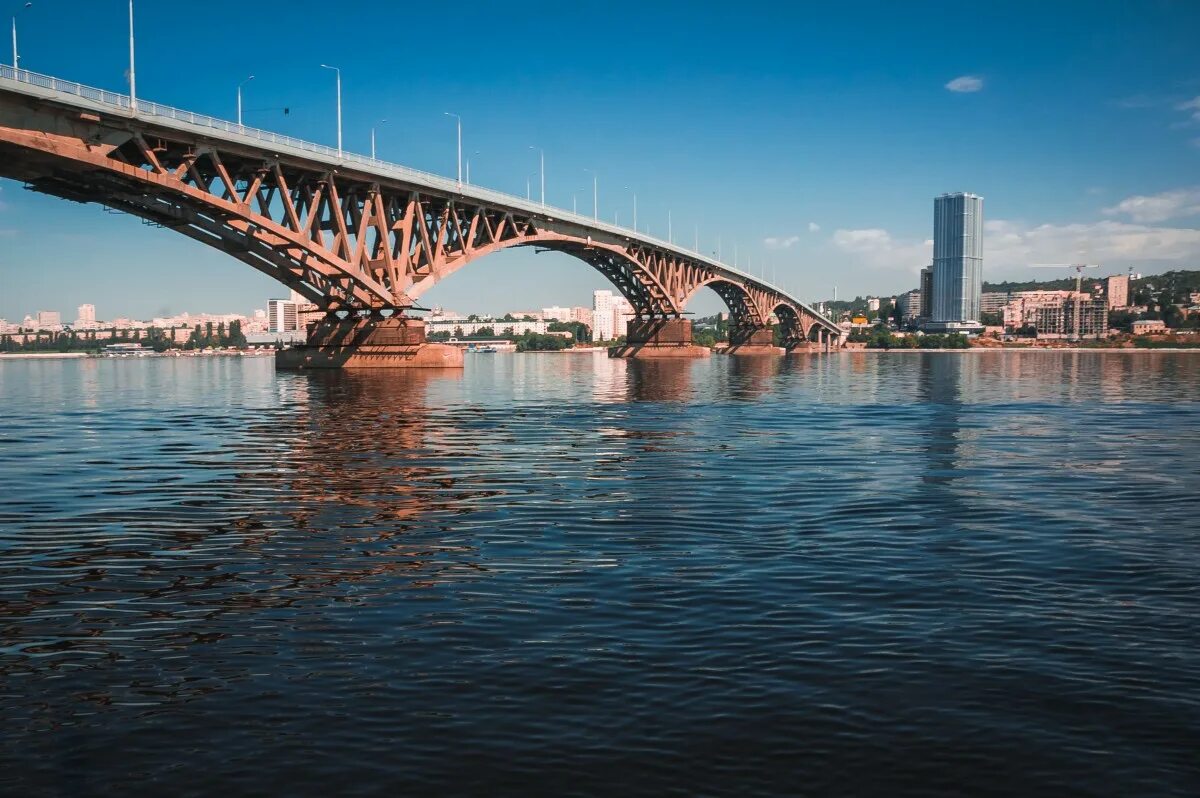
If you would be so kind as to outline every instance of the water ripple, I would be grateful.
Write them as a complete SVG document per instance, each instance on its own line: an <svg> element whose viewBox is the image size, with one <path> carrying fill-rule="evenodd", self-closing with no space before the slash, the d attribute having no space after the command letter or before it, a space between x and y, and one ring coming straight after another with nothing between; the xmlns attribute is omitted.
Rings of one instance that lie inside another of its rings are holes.
<svg viewBox="0 0 1200 798"><path fill-rule="evenodd" d="M781 794L822 793L1194 795L1200 782L1200 638L1194 618L1200 613L1200 358L1184 354L976 353L877 354L651 363L552 354L470 358L465 374L276 374L267 359L0 362L0 705L5 723L0 789L17 794L276 792L309 793Z"/></svg>

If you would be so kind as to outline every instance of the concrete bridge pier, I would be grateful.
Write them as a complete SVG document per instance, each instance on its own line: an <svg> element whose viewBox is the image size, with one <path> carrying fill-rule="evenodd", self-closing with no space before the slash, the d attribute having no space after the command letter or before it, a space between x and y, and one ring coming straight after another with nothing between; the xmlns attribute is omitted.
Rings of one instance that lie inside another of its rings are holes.
<svg viewBox="0 0 1200 798"><path fill-rule="evenodd" d="M652 318L648 319L631 319L627 324L626 343L609 348L609 357L634 358L683 358L706 357L711 354L709 348L693 344L691 320L676 318Z"/></svg>
<svg viewBox="0 0 1200 798"><path fill-rule="evenodd" d="M426 342L424 321L400 315L385 316L373 314L367 316L352 315L344 319L331 315L324 320L309 325L306 343L276 352L276 367L285 370L354 368L463 368L463 352L455 346Z"/></svg>
<svg viewBox="0 0 1200 798"><path fill-rule="evenodd" d="M771 327L741 327L730 329L730 344L726 352L731 355L780 355L785 353L785 349L774 344L774 333Z"/></svg>

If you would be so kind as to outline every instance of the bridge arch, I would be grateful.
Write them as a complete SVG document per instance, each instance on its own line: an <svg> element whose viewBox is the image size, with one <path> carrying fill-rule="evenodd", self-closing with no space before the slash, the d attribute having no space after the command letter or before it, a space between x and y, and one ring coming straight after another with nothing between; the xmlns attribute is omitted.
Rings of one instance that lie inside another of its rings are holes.
<svg viewBox="0 0 1200 798"><path fill-rule="evenodd" d="M744 331L765 330L773 312L791 327L793 310L807 336L815 325L833 326L775 288L674 244L506 195L280 135L145 102L133 111L130 99L22 71L0 76L0 175L24 182L28 188L63 198L106 205L176 231L221 250L285 284L328 312L372 311L384 314L413 306L420 295L463 266L502 249L533 246L572 255L601 272L644 319L680 318L690 297L707 284L729 308L732 322ZM781 298L792 306L778 311Z"/></svg>
<svg viewBox="0 0 1200 798"><path fill-rule="evenodd" d="M730 327L746 327L750 326L761 327L765 325L766 320L750 293L744 286L728 278L720 276L710 276L692 287L684 301L684 307L703 288L709 288L720 297L730 311Z"/></svg>

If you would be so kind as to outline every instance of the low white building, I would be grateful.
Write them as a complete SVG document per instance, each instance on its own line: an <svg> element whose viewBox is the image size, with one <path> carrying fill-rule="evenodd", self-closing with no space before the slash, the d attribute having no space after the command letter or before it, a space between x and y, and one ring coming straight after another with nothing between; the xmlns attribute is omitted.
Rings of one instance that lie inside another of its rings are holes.
<svg viewBox="0 0 1200 798"><path fill-rule="evenodd" d="M527 332L547 334L549 322L543 321L507 321L492 319L473 321L426 318L426 333L449 333L452 337L476 335L482 329L490 329L493 335L499 336L512 335L521 335Z"/></svg>

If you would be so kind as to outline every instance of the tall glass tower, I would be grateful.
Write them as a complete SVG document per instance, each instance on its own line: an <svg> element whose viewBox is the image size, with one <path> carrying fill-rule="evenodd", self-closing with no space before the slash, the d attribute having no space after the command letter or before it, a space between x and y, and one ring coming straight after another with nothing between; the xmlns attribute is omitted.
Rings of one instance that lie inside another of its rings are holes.
<svg viewBox="0 0 1200 798"><path fill-rule="evenodd" d="M932 281L931 317L926 327L932 330L963 331L980 329L980 299L982 286L983 236L983 197L974 194L958 192L935 197Z"/></svg>

